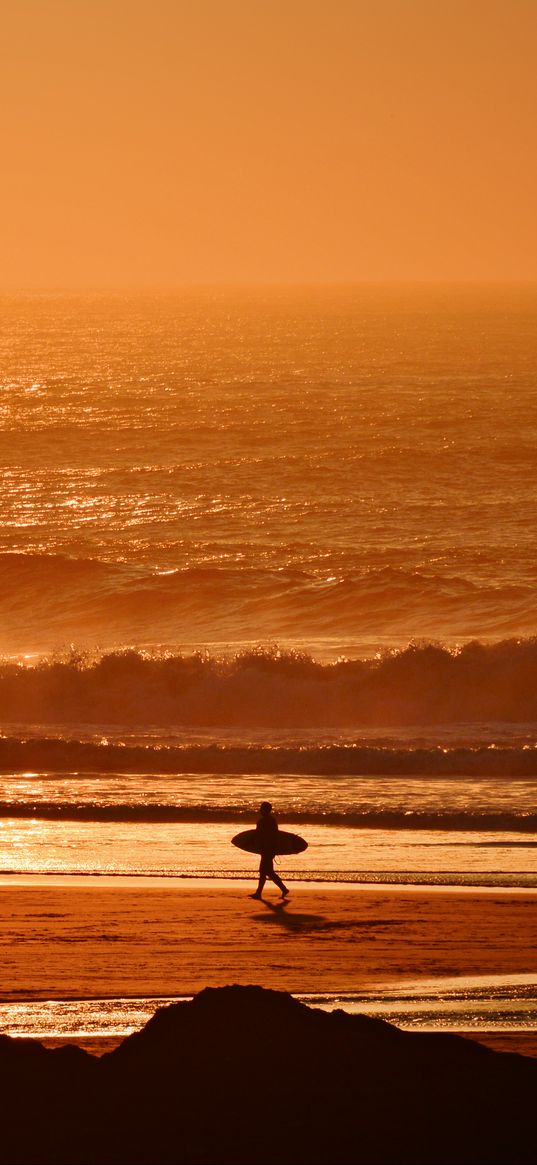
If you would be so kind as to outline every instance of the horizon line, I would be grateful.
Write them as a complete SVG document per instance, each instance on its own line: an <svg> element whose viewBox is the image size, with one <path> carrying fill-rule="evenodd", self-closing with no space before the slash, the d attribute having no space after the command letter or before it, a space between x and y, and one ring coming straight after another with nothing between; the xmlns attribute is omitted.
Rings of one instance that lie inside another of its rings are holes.
<svg viewBox="0 0 537 1165"><path fill-rule="evenodd" d="M179 282L154 282L130 284L112 283L74 283L26 285L0 287L0 297L52 295L79 295L172 294L190 291L217 290L291 290L394 288L427 287L438 288L537 288L537 276L530 278L420 278L329 280L198 280Z"/></svg>

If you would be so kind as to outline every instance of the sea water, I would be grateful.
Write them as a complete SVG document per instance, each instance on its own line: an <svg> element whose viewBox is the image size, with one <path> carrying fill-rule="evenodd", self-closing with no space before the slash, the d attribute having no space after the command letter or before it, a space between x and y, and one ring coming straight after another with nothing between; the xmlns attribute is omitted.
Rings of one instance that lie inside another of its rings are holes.
<svg viewBox="0 0 537 1165"><path fill-rule="evenodd" d="M178 775L25 773L3 776L2 827L0 834L0 873L75 873L209 878L254 876L257 860L230 845L233 834L254 824L261 793L277 803L280 826L300 830L308 841L308 851L296 857L277 859L285 878L311 881L384 882L537 887L537 845L534 780L493 778L377 776L316 777L293 774Z"/></svg>
<svg viewBox="0 0 537 1165"><path fill-rule="evenodd" d="M308 833L311 848L300 862L301 876L508 878L531 884L535 874L537 748L537 529L533 467L537 434L537 290L532 287L415 287L190 290L173 294L3 297L1 306L0 679L2 869L117 871L148 873L242 873L245 860L228 845L229 835L253 821L259 800L271 797L283 823Z"/></svg>

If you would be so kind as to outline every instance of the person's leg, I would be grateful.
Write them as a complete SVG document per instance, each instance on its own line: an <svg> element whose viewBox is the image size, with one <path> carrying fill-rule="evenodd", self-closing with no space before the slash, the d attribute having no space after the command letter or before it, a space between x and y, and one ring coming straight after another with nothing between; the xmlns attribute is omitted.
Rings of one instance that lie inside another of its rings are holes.
<svg viewBox="0 0 537 1165"><path fill-rule="evenodd" d="M266 859L262 856L260 861L258 886L254 894L249 896L257 899L261 898L263 889L267 878Z"/></svg>
<svg viewBox="0 0 537 1165"><path fill-rule="evenodd" d="M267 876L277 885L281 892L283 897L287 896L289 892L288 888L284 884L283 882L275 871L273 865L273 861L271 858L270 864L270 868L267 872Z"/></svg>

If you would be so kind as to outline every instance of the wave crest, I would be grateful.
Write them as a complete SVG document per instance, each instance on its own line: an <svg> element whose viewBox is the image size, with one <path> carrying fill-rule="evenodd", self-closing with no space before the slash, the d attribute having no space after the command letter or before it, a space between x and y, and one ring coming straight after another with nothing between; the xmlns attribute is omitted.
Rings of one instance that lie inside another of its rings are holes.
<svg viewBox="0 0 537 1165"><path fill-rule="evenodd" d="M537 637L524 640L507 640L494 644L472 642L455 651L434 643L413 643L404 650L389 652L378 658L321 663L304 653L261 647L224 659L201 653L153 655L133 650L113 652L96 657L73 653L66 658L46 659L32 666L6 660L0 664L0 715L3 724L90 724L293 729L428 724L446 725L464 722L496 722L529 723L537 721Z"/></svg>
<svg viewBox="0 0 537 1165"><path fill-rule="evenodd" d="M197 643L221 641L247 642L258 638L313 642L326 636L346 641L376 642L380 633L398 644L414 636L429 635L434 627L443 638L467 638L479 627L481 635L494 636L534 633L535 589L532 580L494 582L443 571L388 566L367 568L356 556L350 555L332 575L301 561L282 565L245 561L225 563L195 562L158 570L142 562L110 561L56 554L29 554L0 552L0 612L4 650L46 650L73 640L108 646L119 643Z"/></svg>

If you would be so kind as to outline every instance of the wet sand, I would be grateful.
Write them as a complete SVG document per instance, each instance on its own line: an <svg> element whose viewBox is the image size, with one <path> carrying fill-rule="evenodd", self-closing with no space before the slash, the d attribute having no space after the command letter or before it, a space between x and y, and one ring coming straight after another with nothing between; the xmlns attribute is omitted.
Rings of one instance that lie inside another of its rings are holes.
<svg viewBox="0 0 537 1165"><path fill-rule="evenodd" d="M416 887L352 887L293 884L290 899L285 903L270 889L261 903L248 898L254 883L177 882L147 879L2 879L0 883L0 999L5 1000L190 995L208 986L257 984L296 993L345 992L422 977L534 973L537 969L537 891L447 889Z"/></svg>

